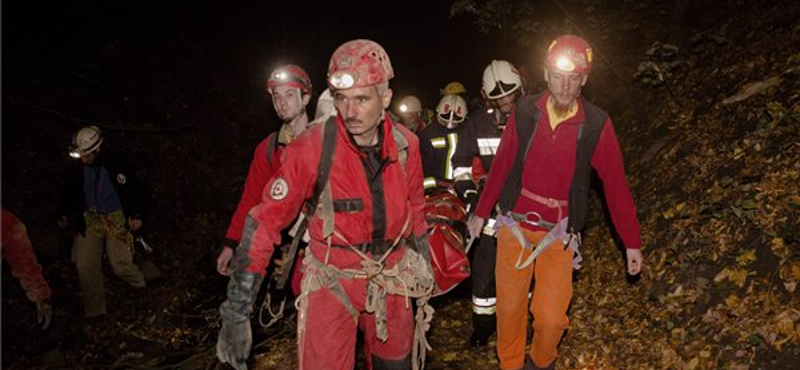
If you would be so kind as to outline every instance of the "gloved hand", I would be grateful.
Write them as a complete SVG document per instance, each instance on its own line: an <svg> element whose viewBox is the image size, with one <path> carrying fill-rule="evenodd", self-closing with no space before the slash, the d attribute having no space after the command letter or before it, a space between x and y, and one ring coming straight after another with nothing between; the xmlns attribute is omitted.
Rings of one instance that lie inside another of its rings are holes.
<svg viewBox="0 0 800 370"><path fill-rule="evenodd" d="M36 302L37 308L37 322L40 326L41 330L45 331L49 328L52 321L53 313L53 308L51 304L49 299L41 299Z"/></svg>
<svg viewBox="0 0 800 370"><path fill-rule="evenodd" d="M222 323L222 327L218 337L217 348L217 357L221 362L229 364L237 370L247 370L246 362L252 345L252 336L249 315L252 310L252 303L256 295L262 279L258 274L252 272L236 271L232 276L228 285L227 300L220 306L220 316Z"/></svg>
<svg viewBox="0 0 800 370"><path fill-rule="evenodd" d="M252 335L250 321L247 316L242 317L233 312L228 312L233 309L225 301L220 310L222 321L222 327L219 334L216 349L218 358L220 362L228 364L237 370L247 370L246 362L252 345Z"/></svg>

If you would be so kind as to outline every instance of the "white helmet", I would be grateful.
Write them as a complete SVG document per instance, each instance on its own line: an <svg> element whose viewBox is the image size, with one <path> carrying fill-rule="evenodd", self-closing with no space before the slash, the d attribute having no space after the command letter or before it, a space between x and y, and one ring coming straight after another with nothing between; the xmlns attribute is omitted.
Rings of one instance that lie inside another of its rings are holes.
<svg viewBox="0 0 800 370"><path fill-rule="evenodd" d="M440 101L436 109L437 117L438 122L449 129L452 129L458 126L458 124L464 121L468 113L467 102L459 95L451 94L443 97Z"/></svg>
<svg viewBox="0 0 800 370"><path fill-rule="evenodd" d="M399 103L398 109L400 113L418 113L422 111L421 101L416 97L412 95L409 95L400 100L400 105Z"/></svg>
<svg viewBox="0 0 800 370"><path fill-rule="evenodd" d="M522 80L516 68L510 62L503 60L493 60L485 69L483 75L483 80L482 91L485 97L492 100L501 98L513 93L522 88Z"/></svg>
<svg viewBox="0 0 800 370"><path fill-rule="evenodd" d="M82 128L73 136L69 155L74 158L80 158L98 150L103 142L103 138L101 130L96 126L89 126Z"/></svg>

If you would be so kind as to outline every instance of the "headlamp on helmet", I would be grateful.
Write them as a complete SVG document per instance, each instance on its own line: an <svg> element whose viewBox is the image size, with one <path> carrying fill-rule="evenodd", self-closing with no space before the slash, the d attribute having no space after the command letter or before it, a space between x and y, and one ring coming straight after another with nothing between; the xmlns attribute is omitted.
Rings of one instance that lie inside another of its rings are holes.
<svg viewBox="0 0 800 370"><path fill-rule="evenodd" d="M330 59L328 71L328 83L331 90L356 88L377 85L388 81L395 76L388 55L381 45L373 41L364 39L357 39L345 43L335 50Z"/></svg>
<svg viewBox="0 0 800 370"><path fill-rule="evenodd" d="M352 74L348 72L339 71L330 76L328 82L332 89L348 89L354 87L356 81L356 77Z"/></svg>
<svg viewBox="0 0 800 370"><path fill-rule="evenodd" d="M278 67L271 72L267 84L267 89L271 94L277 86L285 86L294 87L300 89L302 93L307 94L312 91L312 84L309 76L303 69L295 65L288 64Z"/></svg>
<svg viewBox="0 0 800 370"><path fill-rule="evenodd" d="M550 44L545 64L548 68L552 68L562 72L584 74L590 73L592 69L593 59L593 52L587 41L578 36L572 35L564 35L558 37Z"/></svg>
<svg viewBox="0 0 800 370"><path fill-rule="evenodd" d="M421 101L417 97L412 95L409 95L400 100L398 107L398 111L401 113L416 113L418 114L422 112L422 108Z"/></svg>
<svg viewBox="0 0 800 370"><path fill-rule="evenodd" d="M103 142L103 138L101 130L96 126L88 126L81 129L73 136L69 153L70 157L75 158L81 158L98 150Z"/></svg>

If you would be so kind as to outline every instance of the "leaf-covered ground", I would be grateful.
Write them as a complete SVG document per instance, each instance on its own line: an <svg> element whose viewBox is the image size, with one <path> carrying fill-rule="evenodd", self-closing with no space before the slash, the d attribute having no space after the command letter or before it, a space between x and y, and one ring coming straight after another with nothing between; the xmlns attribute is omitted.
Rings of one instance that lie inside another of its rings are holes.
<svg viewBox="0 0 800 370"><path fill-rule="evenodd" d="M693 2L610 2L604 6L568 1L570 18L552 29L584 32L596 43L598 65L585 91L588 97L611 112L623 151L641 222L646 264L640 278L626 277L622 255L601 199L593 199L594 217L584 236L584 267L576 274L570 326L561 344L558 369L796 369L800 363L800 203L800 49L800 5L792 1L759 2L708 0ZM262 131L240 123L264 118L258 96L233 100L242 93L221 83L194 96L195 74L164 74L157 82L142 69L134 76L122 76L125 54L141 50L111 45L105 52L109 90L100 90L93 82L97 66L72 63L46 67L37 81L51 81L56 74L62 81L9 89L3 81L3 206L22 208L35 244L50 249L43 260L49 280L56 286L56 322L46 335L35 331L33 314L16 283L4 274L2 310L2 368L27 369L40 367L140 369L214 369L213 348L218 328L216 309L223 298L225 282L212 271L213 245L220 238L237 196L228 189L241 187L242 168ZM133 120L145 122L144 130L113 133L111 137L132 153L153 183L154 198L171 200L154 205L151 237L157 252L140 258L152 261L162 275L150 283L148 307L138 311L128 299L124 283L108 279L112 310L106 322L83 322L78 304L76 274L65 252L68 236L52 234L51 211L61 167L46 163L63 159L63 146L55 139L66 137L74 126L57 123L75 118L62 113L87 111L119 127ZM497 369L494 349L474 350L465 345L471 329L467 287L436 301L437 314L431 332L427 369ZM276 328L258 332L250 368L288 370L297 366L293 330L288 321ZM221 142L238 142L231 157L209 150ZM179 58L166 58L174 70L193 68ZM175 57L185 52L179 43L174 50L158 45ZM136 91L151 91L155 100L143 99ZM26 180L25 184L11 184L10 176ZM66 89L67 82L81 86L78 90Z"/></svg>

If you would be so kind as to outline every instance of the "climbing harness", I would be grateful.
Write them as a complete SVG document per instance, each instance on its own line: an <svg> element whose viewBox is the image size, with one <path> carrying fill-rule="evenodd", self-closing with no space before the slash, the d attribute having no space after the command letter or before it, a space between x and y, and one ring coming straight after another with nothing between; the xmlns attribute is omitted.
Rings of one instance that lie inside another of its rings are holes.
<svg viewBox="0 0 800 370"><path fill-rule="evenodd" d="M579 250L581 244L580 235L574 231L567 232L567 228L569 217L562 218L562 208L568 206L566 201L543 197L522 188L521 195L548 207L558 209L558 222L554 223L544 220L538 212L517 213L509 211L504 215L498 215L495 230L507 226L522 247L515 263L515 269L522 270L528 268L538 256L558 239L562 240L566 248L574 250L573 269L579 269L582 259ZM520 223L525 223L531 225L548 229L548 233L535 245L532 245L524 236L520 227ZM526 250L531 251L527 258L523 259Z"/></svg>

